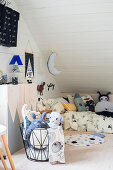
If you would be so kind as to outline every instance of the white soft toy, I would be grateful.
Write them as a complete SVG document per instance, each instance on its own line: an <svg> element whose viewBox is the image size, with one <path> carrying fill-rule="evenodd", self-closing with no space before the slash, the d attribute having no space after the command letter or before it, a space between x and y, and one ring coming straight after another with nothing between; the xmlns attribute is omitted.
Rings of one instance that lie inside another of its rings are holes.
<svg viewBox="0 0 113 170"><path fill-rule="evenodd" d="M43 100L39 98L36 106L36 110L38 111L42 111L46 110L46 108L43 104Z"/></svg>
<svg viewBox="0 0 113 170"><path fill-rule="evenodd" d="M113 117L113 103L108 101L109 100L109 96L110 92L109 92L106 94L101 94L100 92L96 92L99 93L99 101L96 105L95 108L95 112L100 115L103 115L109 117Z"/></svg>
<svg viewBox="0 0 113 170"><path fill-rule="evenodd" d="M49 118L49 124L48 122L49 127L54 129L58 128L59 125L64 122L64 118L59 114L61 113L55 112L51 112L51 114L47 114L47 116L45 117Z"/></svg>

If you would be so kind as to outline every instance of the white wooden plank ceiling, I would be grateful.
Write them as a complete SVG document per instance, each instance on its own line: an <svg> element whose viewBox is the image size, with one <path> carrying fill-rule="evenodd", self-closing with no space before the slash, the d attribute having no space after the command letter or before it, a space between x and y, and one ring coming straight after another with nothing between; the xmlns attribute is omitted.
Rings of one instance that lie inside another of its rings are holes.
<svg viewBox="0 0 113 170"><path fill-rule="evenodd" d="M85 92L94 92L97 90L109 91L109 90L113 92L113 0L15 0L20 9L21 10L25 20L40 49L46 58L50 54L50 50L52 47L57 54L57 58L55 62L56 68L62 71L60 75L56 77L58 83L61 91L66 92L80 91Z"/></svg>

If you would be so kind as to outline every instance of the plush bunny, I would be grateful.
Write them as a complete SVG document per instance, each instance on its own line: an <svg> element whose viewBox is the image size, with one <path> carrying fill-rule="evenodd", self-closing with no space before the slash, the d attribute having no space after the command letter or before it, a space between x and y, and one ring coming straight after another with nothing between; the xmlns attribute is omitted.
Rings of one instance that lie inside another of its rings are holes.
<svg viewBox="0 0 113 170"><path fill-rule="evenodd" d="M106 94L101 94L100 92L96 92L99 94L99 101L96 105L95 107L95 111L97 114L102 115L109 117L113 117L113 103L111 102L109 102L109 94L112 94L109 92Z"/></svg>

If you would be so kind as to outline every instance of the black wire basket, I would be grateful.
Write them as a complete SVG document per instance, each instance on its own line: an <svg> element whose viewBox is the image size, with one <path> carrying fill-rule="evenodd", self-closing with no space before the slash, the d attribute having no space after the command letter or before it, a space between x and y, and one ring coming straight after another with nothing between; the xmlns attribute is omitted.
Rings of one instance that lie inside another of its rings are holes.
<svg viewBox="0 0 113 170"><path fill-rule="evenodd" d="M28 140L24 139L25 130L23 126L23 122L21 125L20 123L20 129L21 133L24 146L27 158L32 161L48 161L49 159L49 145L48 130L44 128L38 128L32 131L29 139Z"/></svg>

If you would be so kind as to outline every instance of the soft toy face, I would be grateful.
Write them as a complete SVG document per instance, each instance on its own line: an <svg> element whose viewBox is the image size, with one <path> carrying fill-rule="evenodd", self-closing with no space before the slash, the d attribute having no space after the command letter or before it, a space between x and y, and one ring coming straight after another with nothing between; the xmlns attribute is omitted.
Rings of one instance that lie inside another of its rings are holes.
<svg viewBox="0 0 113 170"><path fill-rule="evenodd" d="M58 125L60 124L61 115L60 114L56 112L52 112L49 119L50 122Z"/></svg>
<svg viewBox="0 0 113 170"><path fill-rule="evenodd" d="M104 95L103 93L103 95L99 92L98 91L99 95L99 101L96 105L95 110L96 113L107 112L113 112L113 103L108 101L109 100L109 96L110 92Z"/></svg>
<svg viewBox="0 0 113 170"><path fill-rule="evenodd" d="M100 96L100 101L108 101L110 99L106 96L102 96L101 98Z"/></svg>
<svg viewBox="0 0 113 170"><path fill-rule="evenodd" d="M61 113L56 112L52 112L50 115L49 113L47 117L49 118L49 126L52 128L59 126L62 121L63 123L63 119L60 114Z"/></svg>
<svg viewBox="0 0 113 170"><path fill-rule="evenodd" d="M109 94L111 94L111 92L109 92L106 94L102 94L98 91L97 93L99 94L99 101L108 101L109 99Z"/></svg>

